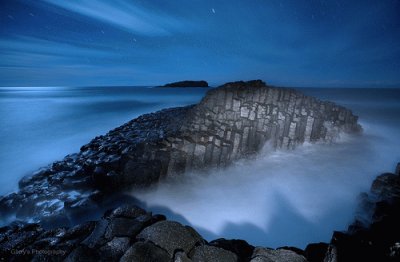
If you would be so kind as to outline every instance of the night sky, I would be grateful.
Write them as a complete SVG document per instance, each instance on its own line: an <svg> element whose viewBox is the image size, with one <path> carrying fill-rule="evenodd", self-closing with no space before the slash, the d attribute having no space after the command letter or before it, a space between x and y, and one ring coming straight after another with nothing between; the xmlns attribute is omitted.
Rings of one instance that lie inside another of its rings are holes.
<svg viewBox="0 0 400 262"><path fill-rule="evenodd" d="M287 86L368 87L400 86L400 0L340 0L336 1L322 0L228 0L224 1L198 0L117 0L113 1L87 0L0 0L0 86L58 86L155 85L173 81L190 79L197 80L203 79L214 85L236 80L262 79L271 84Z"/></svg>

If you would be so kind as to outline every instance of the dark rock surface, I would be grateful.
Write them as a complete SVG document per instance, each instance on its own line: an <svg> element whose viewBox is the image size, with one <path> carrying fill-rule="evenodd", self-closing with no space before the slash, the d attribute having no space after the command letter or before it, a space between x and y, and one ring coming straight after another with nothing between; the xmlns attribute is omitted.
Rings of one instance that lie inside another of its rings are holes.
<svg viewBox="0 0 400 262"><path fill-rule="evenodd" d="M173 221L167 221L163 215L154 215L134 205L126 205L106 212L100 220L87 222L70 228L61 227L45 230L38 224L29 224L18 222L14 222L7 226L0 229L0 261L24 261L28 260L39 261L177 261L187 262L196 261L280 262L284 261L291 262L377 261L381 262L390 261L400 261L400 207L399 188L400 175L386 173L377 177L373 183L371 191L364 200L368 199L373 204L361 206L372 210L365 210L370 216L371 224L365 225L356 220L346 232L334 232L331 243L319 243L309 244L304 251L294 247L285 247L274 249L263 247L255 247L242 240L217 239L208 243L192 228Z"/></svg>
<svg viewBox="0 0 400 262"><path fill-rule="evenodd" d="M0 261L190 261L308 261L312 262L357 261L400 261L400 162L393 173L385 173L375 179L369 192L361 195L361 211L346 232L334 232L330 243L313 243L308 245L304 251L294 247L285 247L274 249L253 246L242 240L217 239L208 243L192 228L173 221L168 221L164 215L154 215L134 205L126 205L106 211L100 219L100 210L121 202L135 203L134 199L123 196L123 189L148 186L170 176L183 175L186 171L203 169L213 166L224 167L236 159L258 152L267 141L275 148L292 149L304 142L333 142L341 132L356 132L361 130L356 117L347 109L329 102L323 102L289 89L268 87L261 80L246 82L232 82L210 91L198 105L164 110L137 118L84 145L79 153L70 155L22 179L19 184L19 192L0 198L1 217L12 216L22 219L30 219L39 223L14 222L0 229ZM45 227L55 221L71 226ZM97 221L87 221L89 212ZM77 218L84 222L76 224Z"/></svg>
<svg viewBox="0 0 400 262"><path fill-rule="evenodd" d="M210 242L209 244L213 246L222 248L226 250L230 251L234 253L238 256L238 260L239 262L244 261L249 261L251 258L254 250L254 246L249 245L246 241L237 239L229 240L221 238L222 239L217 239Z"/></svg>
<svg viewBox="0 0 400 262"><path fill-rule="evenodd" d="M0 229L0 258L4 261L19 261L23 260L44 261L157 261L196 261L200 262L211 261L231 262L240 261L306 261L304 257L288 250L275 250L263 248L255 248L241 240L215 240L209 244L192 228L184 226L177 222L165 220L160 221L158 215L153 215L135 206L124 206L115 210L107 212L102 219L95 222L91 222L70 228L57 228L46 231L37 224L19 224L15 223ZM120 214L123 209L125 214L137 214L122 218L114 214ZM129 228L133 225L139 225L137 230L130 230L122 231L121 228ZM120 226L115 226L117 220ZM280 260L283 258L292 260Z"/></svg>
<svg viewBox="0 0 400 262"><path fill-rule="evenodd" d="M278 249L276 250L268 248L256 247L253 253L252 257L251 262L268 262L277 261L298 262L307 262L307 259L303 256L299 255L295 252L290 250L282 249Z"/></svg>
<svg viewBox="0 0 400 262"><path fill-rule="evenodd" d="M207 82L202 80L200 81L195 81L185 80L187 81L182 81L165 84L164 86L159 86L162 87L197 87L209 87L209 86Z"/></svg>
<svg viewBox="0 0 400 262"><path fill-rule="evenodd" d="M322 262L324 259L327 252L328 248L329 245L326 243L321 243L323 242L319 243L314 243L307 245L306 249L304 250L304 254L307 258L309 262Z"/></svg>
<svg viewBox="0 0 400 262"><path fill-rule="evenodd" d="M400 174L386 173L377 177L373 183L369 194L365 194L363 198L362 208L364 209L364 214L368 216L368 224L364 221L358 219L348 227L347 232L334 232L328 251L325 262L344 261L400 261Z"/></svg>
<svg viewBox="0 0 400 262"><path fill-rule="evenodd" d="M260 80L245 82L233 82L209 91L198 105L167 109L154 113L143 115L111 131L105 135L97 137L82 147L79 153L72 154L20 180L18 192L0 198L0 207L3 219L8 216L24 220L31 219L42 224L71 225L97 215L108 207L112 207L124 197L123 190L137 187L144 188L168 177L176 177L192 170L200 170L212 167L225 167L235 160L258 152L268 142L273 148L292 149L305 142L332 142L343 132L357 132L361 130L356 117L347 109L330 102L324 102L291 89L270 87Z"/></svg>

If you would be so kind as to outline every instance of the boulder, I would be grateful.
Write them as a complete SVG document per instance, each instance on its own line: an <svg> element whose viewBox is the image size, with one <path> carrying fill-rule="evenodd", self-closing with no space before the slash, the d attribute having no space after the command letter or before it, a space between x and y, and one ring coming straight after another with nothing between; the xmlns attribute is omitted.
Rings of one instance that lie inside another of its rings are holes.
<svg viewBox="0 0 400 262"><path fill-rule="evenodd" d="M145 215L146 213L147 212L143 209L137 206L133 205L123 205L109 212L111 213L108 215L107 216L111 218L118 218L118 217L135 219L136 218L142 215Z"/></svg>
<svg viewBox="0 0 400 262"><path fill-rule="evenodd" d="M106 244L99 248L98 252L100 256L103 261L118 261L124 254L130 246L130 238L126 237L115 237L110 241L106 243Z"/></svg>
<svg viewBox="0 0 400 262"><path fill-rule="evenodd" d="M213 246L203 245L195 248L194 251L193 255L191 258L193 262L234 262L238 261L238 260L237 256L233 253L224 249Z"/></svg>
<svg viewBox="0 0 400 262"><path fill-rule="evenodd" d="M143 227L143 223L137 221L137 220L126 218L114 218L110 220L110 221L104 235L106 239L110 239L114 237L133 237L137 235L141 230Z"/></svg>
<svg viewBox="0 0 400 262"><path fill-rule="evenodd" d="M84 245L90 248L94 248L102 245L106 243L105 234L109 224L109 221L105 219L100 219L102 220L97 221L95 225L94 229L91 233L82 243Z"/></svg>
<svg viewBox="0 0 400 262"><path fill-rule="evenodd" d="M356 261L400 261L400 256L398 250L400 239L400 176L390 173L386 173L379 176L373 181L370 192L366 194L369 200L368 205L362 204L365 215L369 216L369 224L364 223L360 224L357 220L349 226L349 230L341 232L334 232L325 259L327 261Z"/></svg>
<svg viewBox="0 0 400 262"><path fill-rule="evenodd" d="M300 255L293 251L289 250L281 249L277 250L260 247L256 247L253 253L252 257L251 262L307 262L307 259L303 256Z"/></svg>
<svg viewBox="0 0 400 262"><path fill-rule="evenodd" d="M166 251L150 242L136 242L134 245L127 250L120 260L120 262L129 262L133 261L138 262L155 262L153 261L162 262L169 262L171 261L170 254Z"/></svg>
<svg viewBox="0 0 400 262"><path fill-rule="evenodd" d="M238 256L238 260L241 261L249 261L252 255L254 250L254 246L250 245L244 240L237 239L229 240L221 238L211 241L209 244L213 246L225 249L234 253Z"/></svg>
<svg viewBox="0 0 400 262"><path fill-rule="evenodd" d="M148 241L152 242L163 249L167 251L171 258L173 257L176 250L182 250L187 253L188 253L193 249L196 244L202 241L197 235L193 235L192 232L178 222L170 221L160 221L146 228L135 237L139 240Z"/></svg>

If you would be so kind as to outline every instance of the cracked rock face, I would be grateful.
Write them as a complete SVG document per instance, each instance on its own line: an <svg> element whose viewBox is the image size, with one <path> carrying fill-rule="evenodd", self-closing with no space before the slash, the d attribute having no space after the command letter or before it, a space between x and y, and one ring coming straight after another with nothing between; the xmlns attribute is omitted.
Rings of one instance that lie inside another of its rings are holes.
<svg viewBox="0 0 400 262"><path fill-rule="evenodd" d="M106 205L113 206L114 198L126 189L141 188L154 184L167 177L180 176L189 171L206 169L210 167L225 167L237 159L259 152L267 142L274 148L291 149L305 142L332 142L343 132L357 132L362 129L350 110L330 102L324 102L291 89L270 87L260 80L246 82L232 82L210 91L198 105L167 109L154 113L143 115L111 131L105 135L97 137L82 147L79 153L68 155L64 159L39 170L32 175L24 177L19 183L20 191L0 198L0 208L6 216L15 216L21 219L30 219L43 223L73 224L74 219L85 217L88 213L93 214Z"/></svg>

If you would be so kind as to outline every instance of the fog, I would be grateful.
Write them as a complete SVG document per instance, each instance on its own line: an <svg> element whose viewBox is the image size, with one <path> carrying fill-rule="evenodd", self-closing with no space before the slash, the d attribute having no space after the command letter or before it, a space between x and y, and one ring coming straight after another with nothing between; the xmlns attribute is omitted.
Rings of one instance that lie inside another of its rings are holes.
<svg viewBox="0 0 400 262"><path fill-rule="evenodd" d="M79 151L80 147L96 136L103 134L142 114L152 112L169 107L180 106L197 103L208 89L194 88L188 90L139 87L34 87L6 88L0 87L0 96L0 195L16 191L19 179L26 175L32 174L36 170L57 160L61 160L65 155Z"/></svg>
<svg viewBox="0 0 400 262"><path fill-rule="evenodd" d="M360 122L364 129L361 135L342 135L335 144L305 144L292 151L275 151L268 145L254 158L236 162L228 168L200 173L185 174L184 179L163 182L156 188L141 192L132 192L134 196L145 202L148 208L155 212L166 214L169 219L174 219L194 227L209 241L220 237L246 239L250 244L274 247L289 245L303 248L310 242L329 242L334 230L345 230L354 218L360 193L368 191L374 178L384 172L393 172L396 164L400 160L398 134L400 130L398 113L399 103L390 105L380 102L367 104L354 100L354 105L347 101L341 101L352 106L361 117Z"/></svg>
<svg viewBox="0 0 400 262"><path fill-rule="evenodd" d="M304 248L308 242L329 241L333 230L344 230L353 219L357 204L357 198L361 191L368 191L372 180L381 173L394 170L396 163L400 161L400 142L398 138L400 131L400 89L385 90L379 89L302 89L306 94L333 101L352 109L355 114L360 116L360 122L364 130L362 134L353 136L343 135L335 144L305 144L292 151L274 151L267 145L255 158L238 161L228 168L221 170L210 170L205 173L192 173L173 181L166 181L154 189L131 193L153 211L167 215L168 219L175 220L191 225L207 239L212 240L220 237L246 239L250 244L274 247L289 245ZM40 88L25 90L0 90L0 117L0 137L3 143L0 152L0 195L16 190L18 178L70 153L78 151L80 146L95 136L101 134L141 114L167 107L184 105L198 102L207 90L128 88L68 88L51 90Z"/></svg>

